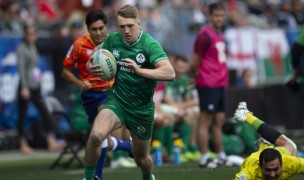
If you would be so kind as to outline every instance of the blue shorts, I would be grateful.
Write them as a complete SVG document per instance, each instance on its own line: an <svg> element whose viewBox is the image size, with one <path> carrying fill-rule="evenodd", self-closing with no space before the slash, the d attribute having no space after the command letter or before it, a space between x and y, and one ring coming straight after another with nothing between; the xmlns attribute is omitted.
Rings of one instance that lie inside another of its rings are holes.
<svg viewBox="0 0 304 180"><path fill-rule="evenodd" d="M98 113L98 108L102 106L107 101L108 97L108 92L98 91L85 91L81 93L81 97L84 108L88 117L88 120L90 124L93 124L94 120Z"/></svg>
<svg viewBox="0 0 304 180"><path fill-rule="evenodd" d="M224 112L225 110L225 88L219 88L201 87L197 87L198 93L199 94L200 110L201 112L205 111L213 113L218 112Z"/></svg>

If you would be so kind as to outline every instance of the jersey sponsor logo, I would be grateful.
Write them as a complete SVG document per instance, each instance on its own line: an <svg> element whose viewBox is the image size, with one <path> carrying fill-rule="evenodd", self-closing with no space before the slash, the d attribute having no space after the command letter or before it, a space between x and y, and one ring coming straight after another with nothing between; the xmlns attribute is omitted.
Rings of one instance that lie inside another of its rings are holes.
<svg viewBox="0 0 304 180"><path fill-rule="evenodd" d="M87 55L91 55L93 52L93 50L87 50Z"/></svg>
<svg viewBox="0 0 304 180"><path fill-rule="evenodd" d="M113 54L114 57L118 58L120 56L120 52L117 50L113 50L112 54Z"/></svg>
<svg viewBox="0 0 304 180"><path fill-rule="evenodd" d="M145 56L141 53L139 54L138 55L137 53L136 60L138 63L142 63L145 62Z"/></svg>
<svg viewBox="0 0 304 180"><path fill-rule="evenodd" d="M139 134L143 134L147 131L146 130L143 126L139 126L138 128L137 126L137 130Z"/></svg>

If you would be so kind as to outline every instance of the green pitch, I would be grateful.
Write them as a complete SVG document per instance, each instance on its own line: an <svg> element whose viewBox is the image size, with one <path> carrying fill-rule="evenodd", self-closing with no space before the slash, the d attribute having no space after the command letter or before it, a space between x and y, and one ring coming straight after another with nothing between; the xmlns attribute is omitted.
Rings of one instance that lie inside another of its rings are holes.
<svg viewBox="0 0 304 180"><path fill-rule="evenodd" d="M58 167L54 170L49 170L49 167L53 159L36 159L34 160L22 160L16 161L0 162L0 179L11 180L41 180L39 179L48 180L81 180L83 177L83 170L78 168L74 167L67 169L62 168ZM156 167L154 171L157 180L202 180L200 179L209 180L232 180L235 174L238 170L238 168L229 168L212 170L202 169L198 168L197 163L188 163L177 166L167 164L161 167ZM104 180L141 180L140 172L138 168L116 169L106 168L104 171ZM304 176L298 176L292 179L296 180L304 179Z"/></svg>

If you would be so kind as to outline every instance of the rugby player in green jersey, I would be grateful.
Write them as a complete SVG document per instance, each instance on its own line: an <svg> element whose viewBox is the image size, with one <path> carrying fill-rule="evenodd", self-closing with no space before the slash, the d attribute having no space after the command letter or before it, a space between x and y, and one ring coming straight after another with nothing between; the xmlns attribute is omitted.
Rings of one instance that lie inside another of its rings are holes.
<svg viewBox="0 0 304 180"><path fill-rule="evenodd" d="M133 151L134 159L136 163L142 171L143 180L151 180L156 179L152 173L152 159L149 154L154 118L154 110L153 95L156 81L169 81L175 79L175 73L169 61L167 56L159 42L152 37L147 33L141 30L139 17L137 7L126 5L117 11L117 18L118 26L120 32L110 34L103 44L101 48L109 50L116 58L118 71L115 77L115 82L109 93L108 100L96 117L89 138L86 148L85 157L86 166L85 167L85 180L92 180L95 168L99 155L97 150L103 140L113 131L124 125L129 129L133 140ZM87 69L94 75L99 76L103 73L98 65L92 65L90 60L87 65Z"/></svg>

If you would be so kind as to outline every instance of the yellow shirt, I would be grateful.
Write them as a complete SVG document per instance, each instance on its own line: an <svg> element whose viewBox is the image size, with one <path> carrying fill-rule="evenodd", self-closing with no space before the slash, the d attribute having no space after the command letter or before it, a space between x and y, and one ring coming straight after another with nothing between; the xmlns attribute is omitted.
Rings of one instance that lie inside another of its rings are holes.
<svg viewBox="0 0 304 180"><path fill-rule="evenodd" d="M282 164L283 162L282 168L281 175L278 180L287 180L292 178L292 176L299 174L304 173L304 159L299 157L288 155L287 156L286 149L284 148L276 148L282 155ZM259 156L262 151L263 150L260 150L256 152L251 154L242 164L240 172L236 174L235 179L236 180L263 180L263 178L261 170L259 166Z"/></svg>

